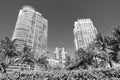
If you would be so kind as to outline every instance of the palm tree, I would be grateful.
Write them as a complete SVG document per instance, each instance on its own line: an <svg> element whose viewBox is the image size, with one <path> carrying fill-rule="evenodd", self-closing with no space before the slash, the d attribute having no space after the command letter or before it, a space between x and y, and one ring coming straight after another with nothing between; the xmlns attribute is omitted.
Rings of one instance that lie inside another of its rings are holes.
<svg viewBox="0 0 120 80"><path fill-rule="evenodd" d="M31 65L35 64L35 61L34 54L31 50L31 46L30 48L27 44L24 44L24 47L22 53L23 51L23 54L20 59L21 62L22 60L22 63L28 63L26 64L33 66Z"/></svg>
<svg viewBox="0 0 120 80"><path fill-rule="evenodd" d="M118 27L113 28L112 34L117 41L120 42L120 25L118 25Z"/></svg>
<svg viewBox="0 0 120 80"><path fill-rule="evenodd" d="M119 59L118 61L118 57L119 53L118 53L120 50L119 46L120 44L119 39L120 41L120 31L119 30L115 28L113 32L112 31L112 36L107 36L101 37L101 35L97 35L98 40L97 38L96 41L97 43L96 44L97 46L95 47L101 48L99 47L98 46L98 45L102 47L101 50L102 50L101 52L99 48L100 55L99 53L98 57L102 59L103 59L109 63L111 68L112 66L113 68L113 63L112 65L113 61L117 63L118 63Z"/></svg>
<svg viewBox="0 0 120 80"><path fill-rule="evenodd" d="M113 38L109 39L109 45L108 43L109 48L112 52L111 51L112 59L113 61L117 63L120 62L120 58L119 60L120 56L118 55L120 55L119 51L120 53L120 27L119 29L120 26L118 26L118 27L113 29L112 33L112 37Z"/></svg>
<svg viewBox="0 0 120 80"><path fill-rule="evenodd" d="M77 52L76 50L74 63L67 67L68 70L76 69L80 67L80 68L87 69L88 69L90 64L91 66L94 60L93 61L93 56L94 58L93 54L88 53L88 52L81 48L80 49L79 48Z"/></svg>
<svg viewBox="0 0 120 80"><path fill-rule="evenodd" d="M118 27L116 28L114 28L112 32L112 35L110 36L105 36L103 40L105 41L103 41L104 43L102 44L105 44L104 52L104 56L107 56L105 57L104 58L108 63L109 63L112 68L113 65L112 64L113 62L118 63L120 62L120 55L119 57L120 53L119 54L120 50L120 28ZM103 56L101 57L103 58Z"/></svg>
<svg viewBox="0 0 120 80"><path fill-rule="evenodd" d="M38 59L37 63L42 66L43 66L45 70L48 70L48 61L46 56L42 55L41 55Z"/></svg>
<svg viewBox="0 0 120 80"><path fill-rule="evenodd" d="M64 62L65 67L66 67L73 63L73 62L70 56L68 55L66 55L65 64Z"/></svg>
<svg viewBox="0 0 120 80"><path fill-rule="evenodd" d="M4 40L1 40L0 47L1 47L1 51L2 53L0 54L4 54L5 58L11 58L17 56L15 44L16 39L12 41L13 40L11 40L7 37L6 36Z"/></svg>
<svg viewBox="0 0 120 80"><path fill-rule="evenodd" d="M107 61L110 65L111 68L112 66L112 57L111 52L108 51L108 47L109 49L108 45L110 42L111 38L108 36L102 37L101 33L100 35L99 33L96 37L95 43L95 47L98 48L98 49L100 53L101 54L99 54L96 56L104 60L105 61Z"/></svg>
<svg viewBox="0 0 120 80"><path fill-rule="evenodd" d="M106 50L106 44L104 40L104 38L100 33L96 35L95 43L95 47L97 47L101 50L106 51L105 48Z"/></svg>
<svg viewBox="0 0 120 80"><path fill-rule="evenodd" d="M114 60L112 60L113 56L112 54L114 53L110 51L110 46L112 39L113 38L109 36L105 36L104 39L104 43L106 46L106 48L105 53L107 54L103 54L107 56L105 57L106 61L110 64L110 67L113 67L112 61Z"/></svg>
<svg viewBox="0 0 120 80"><path fill-rule="evenodd" d="M17 57L16 49L15 44L16 39L12 41L13 40L11 40L7 37L4 38L6 39L1 40L0 45L0 64L4 70L5 72L7 65L8 67L10 63L11 64L12 61L11 60L16 57ZM5 65L5 66L4 67L4 65Z"/></svg>
<svg viewBox="0 0 120 80"><path fill-rule="evenodd" d="M18 55L20 56L16 58L14 63L19 64L26 64L31 66L29 67L34 67L36 60L34 57L34 54L31 50L31 46L30 48L27 44L23 44L24 46L22 51L17 51L22 55Z"/></svg>

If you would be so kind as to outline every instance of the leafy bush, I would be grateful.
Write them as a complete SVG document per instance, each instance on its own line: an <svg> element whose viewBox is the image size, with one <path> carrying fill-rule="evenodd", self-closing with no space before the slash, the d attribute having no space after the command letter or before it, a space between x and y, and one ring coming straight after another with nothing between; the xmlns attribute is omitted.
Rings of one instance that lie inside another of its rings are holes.
<svg viewBox="0 0 120 80"><path fill-rule="evenodd" d="M40 79L53 80L59 80L57 79L68 80L66 79L71 80L119 80L120 78L120 68L115 68L117 69L111 68L107 68L101 69L103 68L99 69L101 68L97 69L87 70L82 69L80 70L70 70L72 71L68 70L58 70L44 71L40 71L36 72L32 71L22 72L16 72L4 74L4 78L3 76L1 80L3 79L10 80L22 80L20 79L29 80L36 80Z"/></svg>

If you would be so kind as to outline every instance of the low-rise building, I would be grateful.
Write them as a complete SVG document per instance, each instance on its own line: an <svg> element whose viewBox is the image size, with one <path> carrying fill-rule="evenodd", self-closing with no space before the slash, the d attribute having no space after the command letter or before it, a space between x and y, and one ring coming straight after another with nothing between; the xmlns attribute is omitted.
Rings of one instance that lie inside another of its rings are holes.
<svg viewBox="0 0 120 80"><path fill-rule="evenodd" d="M65 52L64 48L59 48L57 46L54 52L55 56L55 60L58 60L60 65L61 65L62 68L64 68L65 59L66 59L67 52Z"/></svg>

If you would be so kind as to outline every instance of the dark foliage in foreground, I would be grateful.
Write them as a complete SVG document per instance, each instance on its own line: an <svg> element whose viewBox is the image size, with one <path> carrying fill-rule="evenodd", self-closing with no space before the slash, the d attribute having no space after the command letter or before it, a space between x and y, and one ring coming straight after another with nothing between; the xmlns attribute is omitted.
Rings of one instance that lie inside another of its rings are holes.
<svg viewBox="0 0 120 80"><path fill-rule="evenodd" d="M66 70L62 70L46 71L42 71L36 72L32 71L24 72L16 72L9 74L4 75L3 73L1 76L1 80L120 80L120 68L115 68L117 69L112 68L108 69L110 68L106 69L102 69L86 70L82 69L78 70L74 70L70 71Z"/></svg>

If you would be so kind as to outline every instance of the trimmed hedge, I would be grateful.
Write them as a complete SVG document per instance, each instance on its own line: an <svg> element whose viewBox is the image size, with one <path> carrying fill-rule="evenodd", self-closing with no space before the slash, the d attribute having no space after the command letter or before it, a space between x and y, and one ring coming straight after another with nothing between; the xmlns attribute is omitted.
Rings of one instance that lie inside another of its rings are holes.
<svg viewBox="0 0 120 80"><path fill-rule="evenodd" d="M99 69L85 70L82 69L80 70L70 70L72 71L65 70L61 70L45 71L41 71L37 72L33 71L16 72L18 71L11 73L1 74L0 77L1 75L0 79L1 78L0 80L61 80L59 79L64 80L120 80L120 68L115 68L117 69L111 68L105 68L101 69L103 68Z"/></svg>

